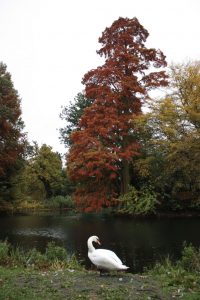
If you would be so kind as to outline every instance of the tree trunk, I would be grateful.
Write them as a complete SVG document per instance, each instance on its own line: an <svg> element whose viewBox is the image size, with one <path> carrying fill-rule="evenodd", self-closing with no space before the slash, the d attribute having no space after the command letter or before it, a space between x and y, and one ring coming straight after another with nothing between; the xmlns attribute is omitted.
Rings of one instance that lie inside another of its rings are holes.
<svg viewBox="0 0 200 300"><path fill-rule="evenodd" d="M122 195L126 194L129 190L130 177L129 170L129 164L127 160L123 160L122 162L122 166L121 181L121 195Z"/></svg>
<svg viewBox="0 0 200 300"><path fill-rule="evenodd" d="M46 198L48 199L48 198L52 197L53 194L49 183L43 176L39 176L39 178L42 182L44 186L46 194Z"/></svg>

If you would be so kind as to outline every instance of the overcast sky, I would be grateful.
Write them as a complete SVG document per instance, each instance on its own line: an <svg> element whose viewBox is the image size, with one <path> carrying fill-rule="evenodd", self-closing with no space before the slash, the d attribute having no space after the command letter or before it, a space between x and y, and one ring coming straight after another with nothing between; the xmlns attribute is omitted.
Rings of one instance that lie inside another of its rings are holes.
<svg viewBox="0 0 200 300"><path fill-rule="evenodd" d="M140 23L147 29L150 34L147 45L162 50L166 56L168 63L176 63L188 60L200 60L200 0L79 0L0 0L0 60L7 65L7 70L11 73L13 82L22 100L22 115L30 141L35 140L40 144L45 143L53 147L54 151L65 152L64 146L60 144L58 137L59 135L58 129L64 125L59 118L62 106L66 106L84 88L81 84L82 77L88 71L102 64L102 60L95 52L99 48L98 39L104 29L109 26L120 17L126 17L130 18L137 17Z"/></svg>

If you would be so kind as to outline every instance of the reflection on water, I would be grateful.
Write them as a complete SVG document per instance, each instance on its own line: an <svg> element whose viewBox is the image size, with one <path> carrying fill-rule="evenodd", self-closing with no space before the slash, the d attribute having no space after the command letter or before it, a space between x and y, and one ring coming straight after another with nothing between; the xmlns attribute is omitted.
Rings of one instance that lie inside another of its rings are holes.
<svg viewBox="0 0 200 300"><path fill-rule="evenodd" d="M27 229L21 229L13 230L13 234L18 235L27 236L31 237L38 236L50 238L57 239L61 239L61 240L65 238L65 234L64 234L63 230L59 229L53 229L43 228L36 230L29 228Z"/></svg>
<svg viewBox="0 0 200 300"><path fill-rule="evenodd" d="M102 243L102 247L115 251L125 264L131 267L131 272L137 272L142 271L144 267L148 267L167 256L177 259L180 255L182 247L184 241L191 243L195 246L200 246L200 241L198 233L200 229L200 219L116 219L88 217L74 218L63 215L43 216L31 215L33 216L5 216L0 218L0 240L7 238L13 245L17 245L27 249L35 247L43 252L49 241L55 241L56 243L65 247L69 253L75 253L84 263L88 269L91 265L87 257L87 246L86 242L89 236L94 234L99 236Z"/></svg>

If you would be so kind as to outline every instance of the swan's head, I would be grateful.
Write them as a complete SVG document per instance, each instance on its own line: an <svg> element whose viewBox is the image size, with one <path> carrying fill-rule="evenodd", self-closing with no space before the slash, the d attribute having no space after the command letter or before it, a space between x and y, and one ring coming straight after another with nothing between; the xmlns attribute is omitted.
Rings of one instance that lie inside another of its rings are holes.
<svg viewBox="0 0 200 300"><path fill-rule="evenodd" d="M99 238L96 236L91 236L88 240L88 242L92 242L90 243L94 242L100 245L101 245Z"/></svg>

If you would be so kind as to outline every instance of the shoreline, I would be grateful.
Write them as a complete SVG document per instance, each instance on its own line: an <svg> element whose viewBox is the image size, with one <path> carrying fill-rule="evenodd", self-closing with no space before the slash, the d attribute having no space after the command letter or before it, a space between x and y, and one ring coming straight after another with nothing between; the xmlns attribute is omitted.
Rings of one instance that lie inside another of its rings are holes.
<svg viewBox="0 0 200 300"><path fill-rule="evenodd" d="M61 214L59 215L65 214L69 214L70 217L78 218L85 217L106 217L126 219L148 219L181 218L199 218L200 216L200 211L187 211L173 212L169 211L163 212L158 212L154 214L144 215L139 215L121 214L113 212L108 212L104 211L100 212L90 212L92 213L77 212L68 208L64 209L39 208L27 208L5 209L1 209L0 207L0 216L3 215L21 215L42 214Z"/></svg>

